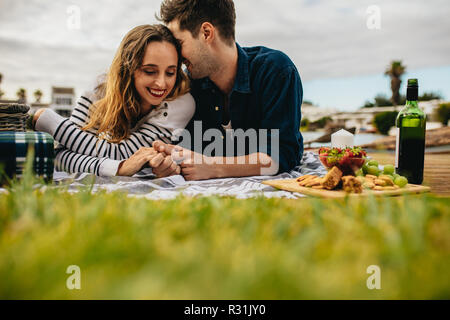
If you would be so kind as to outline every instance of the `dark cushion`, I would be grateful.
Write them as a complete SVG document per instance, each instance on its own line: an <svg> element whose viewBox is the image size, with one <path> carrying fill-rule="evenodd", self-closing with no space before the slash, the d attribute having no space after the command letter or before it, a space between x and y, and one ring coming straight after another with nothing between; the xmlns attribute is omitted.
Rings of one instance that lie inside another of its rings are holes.
<svg viewBox="0 0 450 320"><path fill-rule="evenodd" d="M6 180L6 177L11 178L15 177L19 178L22 177L25 166L27 155L30 155L30 151L34 153L33 158L33 170L37 177L41 177L48 181L52 180L54 168L54 139L48 133L40 132L23 132L5 131L0 133L0 167L2 167L1 179L3 184Z"/></svg>

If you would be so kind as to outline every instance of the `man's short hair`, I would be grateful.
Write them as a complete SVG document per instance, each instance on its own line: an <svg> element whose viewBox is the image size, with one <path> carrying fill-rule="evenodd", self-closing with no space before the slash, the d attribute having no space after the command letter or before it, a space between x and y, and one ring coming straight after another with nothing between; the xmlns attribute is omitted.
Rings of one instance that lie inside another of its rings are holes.
<svg viewBox="0 0 450 320"><path fill-rule="evenodd" d="M205 22L209 22L215 26L219 31L221 38L229 45L235 42L235 30L236 16L234 4L233 0L163 0L160 9L160 16L157 18L167 24L174 20L179 20L179 24L180 30L188 30L195 38L198 37L201 25Z"/></svg>

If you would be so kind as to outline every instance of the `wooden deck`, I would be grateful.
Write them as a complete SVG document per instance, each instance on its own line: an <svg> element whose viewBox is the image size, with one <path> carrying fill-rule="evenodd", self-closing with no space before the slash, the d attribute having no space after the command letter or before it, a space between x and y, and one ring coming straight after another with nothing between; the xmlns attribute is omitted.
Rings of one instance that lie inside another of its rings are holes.
<svg viewBox="0 0 450 320"><path fill-rule="evenodd" d="M430 153L425 155L424 180L423 185L430 186L433 194L445 196L450 196L450 153L442 153L438 154ZM395 157L394 153L382 153L371 153L370 156L378 161L381 165L386 164L395 164Z"/></svg>

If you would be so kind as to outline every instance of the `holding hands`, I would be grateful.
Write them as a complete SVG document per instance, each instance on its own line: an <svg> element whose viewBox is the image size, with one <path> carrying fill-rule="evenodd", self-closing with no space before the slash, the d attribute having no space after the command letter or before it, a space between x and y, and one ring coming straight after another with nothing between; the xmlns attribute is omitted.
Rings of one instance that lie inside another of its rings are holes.
<svg viewBox="0 0 450 320"><path fill-rule="evenodd" d="M186 180L202 180L214 178L220 176L220 166L214 166L215 162L215 157L208 157L203 155L181 147L165 143L161 141L155 141L153 144L153 148L157 151L171 156L172 161L180 164L181 173Z"/></svg>
<svg viewBox="0 0 450 320"><path fill-rule="evenodd" d="M148 166L152 167L154 174L159 178L174 175L180 174L181 168L172 160L171 156L166 154L163 152L157 152L154 148L148 147L142 147L129 158L126 160L120 163L117 173L117 175L122 176L131 176L135 174L143 168L143 167Z"/></svg>
<svg viewBox="0 0 450 320"><path fill-rule="evenodd" d="M217 167L211 165L214 159L210 157L207 157L184 148L159 141L155 141L152 147L142 147L127 159L120 163L117 172L117 176L132 176L145 167L151 167L154 174L159 178L182 174L186 180L200 180L209 179L217 176ZM40 109L33 115L33 129L37 121L45 109Z"/></svg>
<svg viewBox="0 0 450 320"><path fill-rule="evenodd" d="M129 158L121 162L118 168L117 173L118 176L131 176L135 174L145 167L150 165L154 174L159 178L165 177L173 175L177 175L181 173L181 168L173 160L170 154L163 151L162 147L160 152L151 147L142 147ZM41 107L33 116L32 124L34 129L37 122L42 113L47 109ZM172 149L166 148L167 151ZM161 142L161 144L165 144Z"/></svg>

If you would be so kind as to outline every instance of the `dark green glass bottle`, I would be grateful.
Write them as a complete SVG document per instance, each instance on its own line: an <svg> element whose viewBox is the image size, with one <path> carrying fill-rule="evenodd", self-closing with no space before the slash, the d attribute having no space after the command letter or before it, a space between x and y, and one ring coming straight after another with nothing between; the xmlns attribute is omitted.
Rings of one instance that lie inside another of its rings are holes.
<svg viewBox="0 0 450 320"><path fill-rule="evenodd" d="M418 79L408 79L406 106L400 111L396 119L397 135L395 167L397 173L407 178L410 184L421 184L423 180L425 144L426 118L424 113L418 106Z"/></svg>

